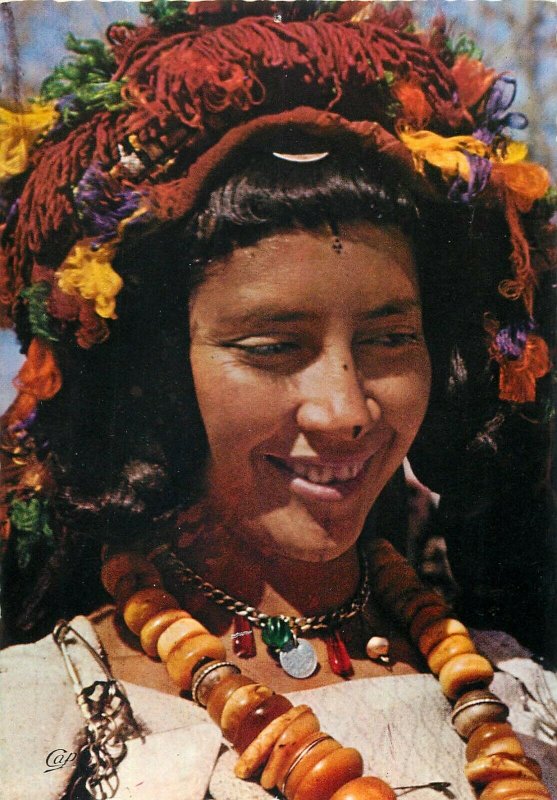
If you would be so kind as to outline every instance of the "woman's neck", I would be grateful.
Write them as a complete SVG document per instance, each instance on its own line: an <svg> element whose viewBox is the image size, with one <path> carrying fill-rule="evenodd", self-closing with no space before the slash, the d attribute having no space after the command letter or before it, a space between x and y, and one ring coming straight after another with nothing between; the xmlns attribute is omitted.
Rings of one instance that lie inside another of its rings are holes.
<svg viewBox="0 0 557 800"><path fill-rule="evenodd" d="M180 554L185 563L218 588L269 615L309 615L318 614L341 605L355 593L360 579L360 565L356 545L334 560L319 563L287 558L276 554L267 555L250 546L243 537L228 525L224 525L206 511L201 528L201 532Z"/></svg>
<svg viewBox="0 0 557 800"><path fill-rule="evenodd" d="M356 593L360 579L360 559L356 545L334 560L316 563L262 554L230 524L225 525L207 507L197 506L186 513L175 547L179 559L216 588L270 616L313 616L338 608ZM301 688L312 688L344 680L333 672L329 664L329 652L326 632L303 631L301 637L310 639L319 665L315 673L301 683L283 671L265 644L259 626L253 626L255 653L244 666L243 656L234 652L232 642L237 620L228 603L220 604L193 585L181 587L179 598L184 608L213 634L221 638L227 649L227 658L248 671L251 678L272 685L276 691L286 692ZM344 621L338 630L348 649L352 663L354 677L369 677L418 672L423 666L404 635L375 602L372 595L362 612ZM366 655L366 645L371 636L385 636L389 639L393 662L389 664L370 660Z"/></svg>

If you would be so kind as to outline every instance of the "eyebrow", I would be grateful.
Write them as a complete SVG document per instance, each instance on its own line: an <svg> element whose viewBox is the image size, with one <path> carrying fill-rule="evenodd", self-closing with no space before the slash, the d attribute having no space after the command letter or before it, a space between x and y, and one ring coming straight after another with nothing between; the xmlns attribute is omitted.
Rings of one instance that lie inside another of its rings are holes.
<svg viewBox="0 0 557 800"><path fill-rule="evenodd" d="M389 301L381 306L368 310L359 317L365 320L372 320L402 314L416 310L420 311L422 307L421 303L418 299L408 298Z"/></svg>
<svg viewBox="0 0 557 800"><path fill-rule="evenodd" d="M286 310L270 306L261 306L250 310L238 317L224 317L220 320L225 323L232 322L243 324L253 324L265 322L287 323L301 321L311 321L320 317L319 313L300 310ZM370 309L357 316L363 321L378 319L406 313L410 311L422 309L419 299L405 298L391 300L375 308Z"/></svg>
<svg viewBox="0 0 557 800"><path fill-rule="evenodd" d="M275 322L292 322L317 319L319 315L315 312L297 311L289 311L271 308L267 306L250 310L238 319L242 323Z"/></svg>

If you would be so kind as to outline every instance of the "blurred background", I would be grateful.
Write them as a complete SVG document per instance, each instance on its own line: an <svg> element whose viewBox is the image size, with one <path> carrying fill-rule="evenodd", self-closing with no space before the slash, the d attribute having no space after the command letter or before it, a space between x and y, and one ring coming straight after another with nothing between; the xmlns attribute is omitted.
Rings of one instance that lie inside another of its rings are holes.
<svg viewBox="0 0 557 800"><path fill-rule="evenodd" d="M557 164L556 134L557 130L557 51L555 38L557 27L557 2L553 0L406 0L411 3L418 22L424 25L441 10L451 21L452 36L467 33L484 52L487 63L501 71L510 71L518 80L518 91L514 109L526 113L530 121L530 128L521 135L528 137L531 157L545 164L555 177ZM64 40L69 30L78 37L101 38L109 23L119 20L137 22L142 19L138 3L133 0L66 0L16 0L7 3L0 0L0 98L29 97L37 94L43 79L65 57ZM11 381L22 360L12 333L0 330L0 412L8 405L13 395Z"/></svg>

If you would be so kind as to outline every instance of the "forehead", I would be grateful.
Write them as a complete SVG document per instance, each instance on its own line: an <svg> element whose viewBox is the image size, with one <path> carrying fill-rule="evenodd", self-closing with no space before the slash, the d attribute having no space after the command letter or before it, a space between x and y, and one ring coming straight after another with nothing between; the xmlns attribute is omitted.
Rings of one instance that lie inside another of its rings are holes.
<svg viewBox="0 0 557 800"><path fill-rule="evenodd" d="M415 301L419 299L419 289L411 243L400 229L389 226L380 227L367 221L340 225L335 235L326 227L314 230L298 229L275 232L253 245L235 248L229 255L214 261L210 266L205 281L192 297L193 310L200 306L216 315L231 311L235 314L249 314L251 309L257 309L288 313L298 309L315 313L332 308L366 309L393 301Z"/></svg>

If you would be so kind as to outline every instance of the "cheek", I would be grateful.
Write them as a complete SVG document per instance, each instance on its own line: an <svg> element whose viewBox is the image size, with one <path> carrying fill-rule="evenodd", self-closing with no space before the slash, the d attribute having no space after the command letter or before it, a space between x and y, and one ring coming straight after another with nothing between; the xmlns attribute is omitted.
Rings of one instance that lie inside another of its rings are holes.
<svg viewBox="0 0 557 800"><path fill-rule="evenodd" d="M431 385L431 369L429 356L425 350L422 354L417 355L404 369L397 373L384 378L374 388L378 400L381 406L386 421L390 423L395 430L404 435L414 437L426 413Z"/></svg>
<svg viewBox="0 0 557 800"><path fill-rule="evenodd" d="M192 351L191 358L192 371L197 400L211 451L220 458L231 459L241 451L247 451L274 432L287 412L284 403L285 393L280 391L273 381L248 372L236 364L232 364L226 359L199 354Z"/></svg>

